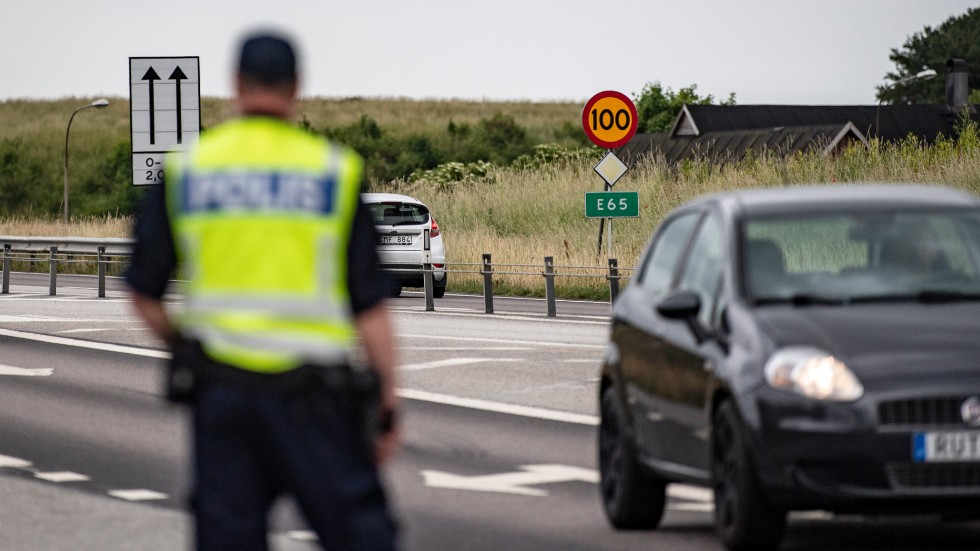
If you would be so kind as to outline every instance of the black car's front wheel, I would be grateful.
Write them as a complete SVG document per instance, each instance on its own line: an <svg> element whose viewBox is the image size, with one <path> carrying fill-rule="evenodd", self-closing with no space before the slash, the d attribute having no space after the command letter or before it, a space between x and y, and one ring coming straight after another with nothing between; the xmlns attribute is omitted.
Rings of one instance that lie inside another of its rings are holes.
<svg viewBox="0 0 980 551"><path fill-rule="evenodd" d="M734 405L730 400L720 404L714 416L712 435L712 470L715 508L714 513L716 529L726 548L733 550L758 551L777 548L782 540L786 521L786 513L770 504L766 498L759 484Z"/></svg>
<svg viewBox="0 0 980 551"><path fill-rule="evenodd" d="M600 488L603 507L610 524L619 529L657 528L662 518L666 500L666 482L655 478L638 462L634 446L624 430L625 419L615 395L614 388L608 387L601 395L601 415L598 439L600 474Z"/></svg>

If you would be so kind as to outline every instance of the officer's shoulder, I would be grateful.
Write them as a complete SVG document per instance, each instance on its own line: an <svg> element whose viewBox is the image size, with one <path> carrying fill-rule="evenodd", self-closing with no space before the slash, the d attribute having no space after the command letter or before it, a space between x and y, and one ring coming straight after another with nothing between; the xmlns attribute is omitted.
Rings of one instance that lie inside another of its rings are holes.
<svg viewBox="0 0 980 551"><path fill-rule="evenodd" d="M328 140L324 140L328 147L332 148L335 151L343 158L349 161L363 164L363 159L357 151L350 147L341 143Z"/></svg>

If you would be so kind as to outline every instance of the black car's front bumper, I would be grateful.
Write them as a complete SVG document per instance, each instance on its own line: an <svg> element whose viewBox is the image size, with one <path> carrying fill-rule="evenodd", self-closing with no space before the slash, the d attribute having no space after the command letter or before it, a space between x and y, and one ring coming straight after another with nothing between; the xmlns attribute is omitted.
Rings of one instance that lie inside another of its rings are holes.
<svg viewBox="0 0 980 551"><path fill-rule="evenodd" d="M772 502L790 509L818 508L845 512L892 512L980 514L980 461L948 462L921 462L914 459L914 434L929 431L980 431L963 423L957 409L966 397L980 395L980 381L946 381L939 385L915 385L910 393L910 386L867 392L861 400L853 403L836 403L811 400L766 387L761 388L743 398L743 414L760 480Z"/></svg>

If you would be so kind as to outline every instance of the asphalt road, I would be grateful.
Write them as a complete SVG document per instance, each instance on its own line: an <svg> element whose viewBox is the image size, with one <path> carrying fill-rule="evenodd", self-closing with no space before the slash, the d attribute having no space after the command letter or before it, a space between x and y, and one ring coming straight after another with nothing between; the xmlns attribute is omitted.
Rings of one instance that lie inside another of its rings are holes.
<svg viewBox="0 0 980 551"><path fill-rule="evenodd" d="M424 312L423 299L415 292L391 301L399 335L402 395L406 398L404 450L385 472L407 550L599 550L654 549L703 550L721 549L711 530L710 493L698 488L676 485L660 531L618 532L609 528L601 514L595 481L595 384L608 321L608 303L558 303L558 319L547 319L542 301L497 300L494 315L484 315L482 297L449 296L436 302L436 312ZM0 549L33 550L88 549L187 549L190 519L185 506L188 483L186 414L160 399L160 346L133 317L124 296L110 286L110 298L97 300L88 280L59 280L59 295L50 297L45 277L37 288L17 279L10 295L0 296L0 515ZM980 523L943 523L931 518L878 519L806 513L792 516L784 550L980 549ZM276 550L312 549L304 524L288 501L275 510L272 535Z"/></svg>

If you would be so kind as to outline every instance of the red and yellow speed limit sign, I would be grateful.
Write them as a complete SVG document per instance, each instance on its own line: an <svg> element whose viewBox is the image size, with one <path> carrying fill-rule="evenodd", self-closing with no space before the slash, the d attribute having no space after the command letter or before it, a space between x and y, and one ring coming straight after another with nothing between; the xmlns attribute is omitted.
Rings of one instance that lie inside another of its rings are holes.
<svg viewBox="0 0 980 551"><path fill-rule="evenodd" d="M593 96L586 104L582 116L583 127L590 140L597 145L604 148L615 148L626 144L634 135L637 129L638 119L635 105L629 98L620 92L612 91L603 91Z"/></svg>

